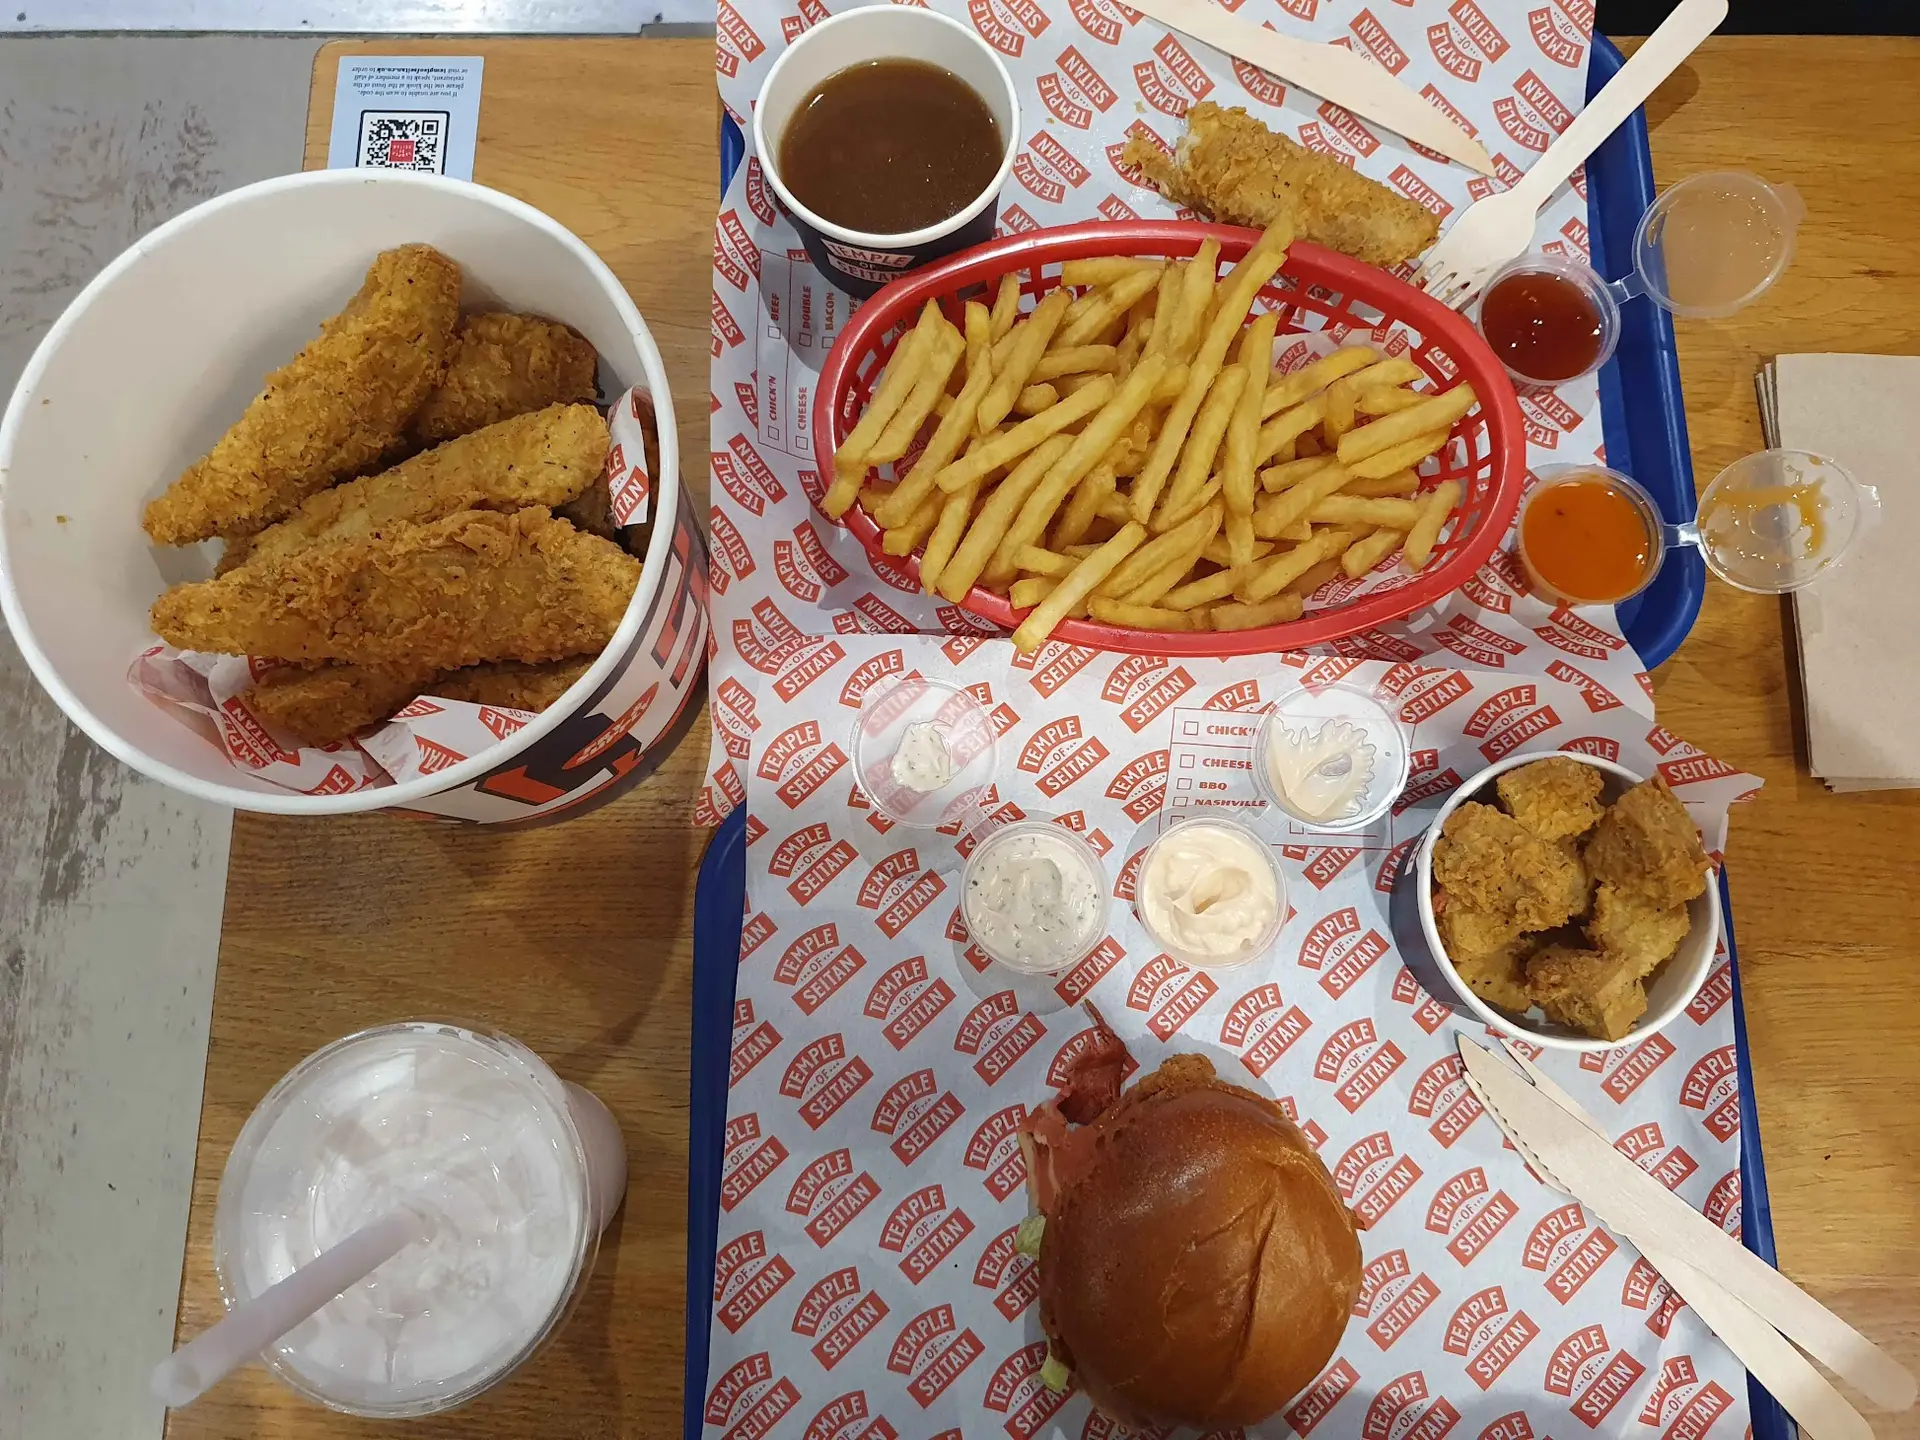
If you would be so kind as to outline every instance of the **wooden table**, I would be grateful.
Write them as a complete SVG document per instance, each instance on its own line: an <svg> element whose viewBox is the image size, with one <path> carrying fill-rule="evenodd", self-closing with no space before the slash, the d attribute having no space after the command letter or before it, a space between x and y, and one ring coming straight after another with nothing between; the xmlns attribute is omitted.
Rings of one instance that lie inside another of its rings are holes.
<svg viewBox="0 0 1920 1440"><path fill-rule="evenodd" d="M633 1180L578 1315L520 1377L453 1417L389 1428L417 1437L671 1437L680 1427L691 895L705 837L689 826L707 746L698 728L649 782L615 805L560 827L515 834L443 829L373 816L315 823L243 815L236 820L180 1328L195 1332L219 1313L208 1243L221 1165L245 1116L275 1078L319 1044L377 1020L419 1013L464 1015L508 1029L607 1100L625 1129ZM1908 1159L1920 1146L1920 897L1905 861L1920 853L1920 795L1831 796L1801 773L1781 603L1713 585L1693 636L1655 678L1662 722L1730 762L1766 777L1767 789L1736 815L1730 853L1752 1052L1783 1268L1911 1361L1920 1355L1920 1202ZM1920 351L1920 158L1900 123L1920 64L1920 43L1899 40L1727 38L1711 42L1652 102L1653 145L1662 181L1714 168L1749 168L1799 187L1809 211L1795 264L1766 300L1730 322L1681 325L1680 345L1696 471L1703 481L1761 442L1750 379L1763 356L1798 350ZM686 456L706 453L708 289L718 150L710 42L462 39L450 48L488 61L475 179L523 197L570 225L625 281L666 353ZM170 1421L173 1439L366 1435L382 1430L305 1405L254 1367ZM315 68L307 164L322 165L339 54L448 51L449 41L330 45ZM1880 1436L1920 1436L1911 1414L1879 1424ZM695 460L683 477L704 509L707 477Z"/></svg>

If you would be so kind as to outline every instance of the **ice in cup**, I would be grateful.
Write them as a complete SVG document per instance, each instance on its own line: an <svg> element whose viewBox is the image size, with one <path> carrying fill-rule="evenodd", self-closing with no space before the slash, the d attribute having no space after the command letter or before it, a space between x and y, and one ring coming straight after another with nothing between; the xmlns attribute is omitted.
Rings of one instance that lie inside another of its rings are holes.
<svg viewBox="0 0 1920 1440"><path fill-rule="evenodd" d="M277 1341L262 1357L282 1382L314 1401L349 1414L389 1418L425 1415L459 1406L497 1383L530 1357L564 1322L594 1261L601 1230L624 1194L627 1162L617 1125L596 1096L563 1081L533 1053L509 1038L447 1023L417 1021L378 1027L339 1040L304 1060L269 1092L242 1129L222 1177L214 1228L215 1265L227 1306L252 1299L364 1226L404 1208L422 1218L427 1237L405 1248Z"/></svg>

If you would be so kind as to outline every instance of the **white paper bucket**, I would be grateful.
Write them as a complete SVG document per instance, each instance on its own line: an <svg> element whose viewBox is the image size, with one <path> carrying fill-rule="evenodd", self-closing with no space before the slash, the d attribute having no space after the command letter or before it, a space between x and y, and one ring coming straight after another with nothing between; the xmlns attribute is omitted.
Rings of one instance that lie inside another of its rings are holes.
<svg viewBox="0 0 1920 1440"><path fill-rule="evenodd" d="M0 424L0 608L35 675L84 733L127 764L186 793L238 808L298 815L391 808L492 824L572 813L633 783L672 742L698 694L707 645L705 549L680 492L675 422L666 371L647 327L619 281L578 238L540 211L484 186L404 172L356 170L299 174L250 185L200 205L135 242L75 299L31 358ZM129 665L153 641L146 616L153 599L170 584L210 576L217 547L154 547L140 527L142 507L237 420L268 371L287 362L354 291L378 251L415 240L435 244L464 268L464 307L534 311L572 325L599 351L603 394L641 386L655 403L660 448L652 527L641 580L612 643L563 699L497 743L405 783L338 794L291 792L234 767L218 747L143 696L127 677Z"/></svg>

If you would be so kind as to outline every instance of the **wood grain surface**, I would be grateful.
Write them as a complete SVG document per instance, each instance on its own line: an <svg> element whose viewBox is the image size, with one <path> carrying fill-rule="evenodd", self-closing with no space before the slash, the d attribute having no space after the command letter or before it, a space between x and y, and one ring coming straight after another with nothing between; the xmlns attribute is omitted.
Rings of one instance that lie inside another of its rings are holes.
<svg viewBox="0 0 1920 1440"><path fill-rule="evenodd" d="M181 1319L189 1333L219 1314L208 1243L220 1167L244 1116L276 1077L318 1044L377 1020L418 1013L464 1015L507 1028L607 1101L624 1126L634 1178L578 1315L523 1374L454 1417L405 1425L417 1437L670 1436L679 1431L691 893L704 838L688 825L707 741L697 728L649 783L605 810L555 828L502 836L371 817L300 823L240 816L235 831ZM1780 603L1713 586L1695 633L1655 681L1663 723L1765 780L1768 788L1735 816L1730 861L1758 1094L1783 1268L1910 1360L1920 1356L1920 1206L1905 1157L1920 1152L1920 1018L1907 992L1920 976L1920 898L1906 864L1920 849L1920 794L1833 797L1801 773ZM1682 323L1680 344L1698 478L1761 444L1750 379L1759 360L1784 350L1920 350L1920 157L1888 114L1903 110L1920 66L1920 42L1731 38L1711 42L1652 102L1657 175L1664 183L1706 168L1750 168L1800 188L1809 212L1795 264L1772 294L1732 322ZM711 45L701 41L460 41L451 48L488 59L476 178L518 195L570 224L628 284L667 355L686 455L705 453L709 266L717 168ZM305 1405L254 1368L172 1419L175 1440L388 1433ZM447 51L448 41L329 46L316 67L307 161L322 164L338 54ZM1882 1437L1920 1435L1913 1415L1879 1420ZM707 483L696 462L683 477L703 505Z"/></svg>

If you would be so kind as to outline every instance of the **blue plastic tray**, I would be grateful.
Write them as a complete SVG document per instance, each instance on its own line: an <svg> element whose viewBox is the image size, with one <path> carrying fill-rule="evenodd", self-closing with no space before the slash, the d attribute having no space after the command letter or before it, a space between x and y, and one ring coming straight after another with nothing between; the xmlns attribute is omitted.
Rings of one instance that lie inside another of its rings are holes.
<svg viewBox="0 0 1920 1440"><path fill-rule="evenodd" d="M691 1073L685 1386L685 1440L698 1440L702 1430L727 1099L728 1060L746 879L744 814L738 811L716 832L703 861L696 894ZM1619 347L1599 377L1603 433L1610 465L1634 476L1656 498L1670 524L1693 519L1695 496L1671 318L1649 302L1624 306ZM1655 194L1644 111L1606 141L1587 165L1591 259L1600 274L1614 279L1626 272L1635 228ZM1653 584L1617 612L1625 634L1650 669L1671 656L1694 623L1704 591L1704 564L1695 549L1671 552ZM1744 1242L1770 1264L1775 1258L1771 1217L1750 1068L1731 905L1723 872L1720 882L1730 958L1742 1112L1741 1149ZM1756 1382L1750 1382L1753 1440L1787 1440L1795 1431L1777 1404ZM1595 36L1589 65L1589 97L1619 69L1624 57L1606 38ZM730 117L723 117L721 132L722 190L745 156L744 138Z"/></svg>
<svg viewBox="0 0 1920 1440"><path fill-rule="evenodd" d="M1645 299L1623 306L1618 349L1598 377L1603 431L1609 465L1635 477L1655 498L1670 525L1693 520L1696 500L1671 316ZM1656 196L1643 110L1601 145L1587 166L1590 247L1594 269L1607 278L1622 278L1631 268L1632 241L1640 218ZM1678 648L1698 614L1705 586L1705 564L1696 548L1674 547L1650 587L1617 609L1624 633L1649 669L1663 662ZM1589 98L1617 72L1625 57L1603 36L1594 36L1589 68ZM745 155L745 139L731 117L722 115L721 162L723 192Z"/></svg>
<svg viewBox="0 0 1920 1440"><path fill-rule="evenodd" d="M705 1394L728 1090L728 1063L746 884L745 812L737 810L716 832L702 861L694 907L695 963L692 1000L692 1055L689 1112L685 1393L684 1408L685 1440L700 1440ZM1733 1007L1740 1086L1743 1241L1769 1264L1776 1262L1771 1216L1751 1074L1731 905L1723 871L1720 882L1733 984ZM1794 1433L1785 1414L1757 1381L1750 1380L1753 1440L1786 1440Z"/></svg>

